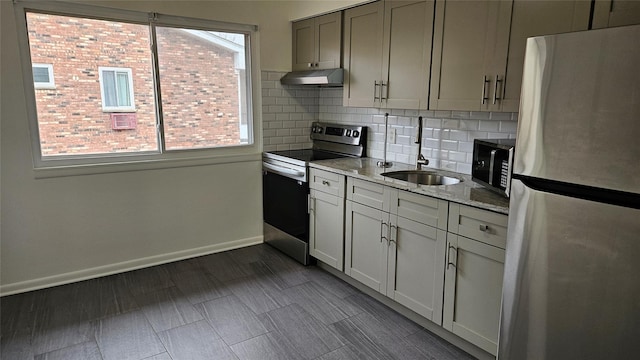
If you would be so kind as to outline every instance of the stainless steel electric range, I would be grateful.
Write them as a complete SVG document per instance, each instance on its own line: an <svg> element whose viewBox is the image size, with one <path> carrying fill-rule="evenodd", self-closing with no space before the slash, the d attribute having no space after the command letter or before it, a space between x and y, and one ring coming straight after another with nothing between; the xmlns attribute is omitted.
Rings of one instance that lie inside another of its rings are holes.
<svg viewBox="0 0 640 360"><path fill-rule="evenodd" d="M305 265L309 264L309 211L308 202L309 193L308 174L309 162L317 160L332 159L347 157L366 157L367 128L362 126L343 125L313 122L311 130L312 147L308 149L276 151L263 153L263 198L264 238L265 242Z"/></svg>

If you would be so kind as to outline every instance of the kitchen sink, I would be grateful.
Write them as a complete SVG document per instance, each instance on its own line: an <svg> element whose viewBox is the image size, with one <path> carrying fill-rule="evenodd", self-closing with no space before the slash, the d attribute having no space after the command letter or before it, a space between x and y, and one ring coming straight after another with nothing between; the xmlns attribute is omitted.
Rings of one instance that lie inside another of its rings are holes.
<svg viewBox="0 0 640 360"><path fill-rule="evenodd" d="M452 185L457 184L463 180L455 177L445 176L434 171L414 170L407 170L405 171L397 171L382 173L382 176L417 184L424 185Z"/></svg>

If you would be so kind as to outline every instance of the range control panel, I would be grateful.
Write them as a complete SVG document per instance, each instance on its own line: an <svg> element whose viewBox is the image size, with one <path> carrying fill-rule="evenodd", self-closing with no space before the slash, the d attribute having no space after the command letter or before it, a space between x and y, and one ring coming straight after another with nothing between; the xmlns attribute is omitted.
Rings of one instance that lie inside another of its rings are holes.
<svg viewBox="0 0 640 360"><path fill-rule="evenodd" d="M366 141L366 127L362 126L349 125L314 122L311 128L311 139L316 140L326 141L344 144L356 145L360 145L362 141Z"/></svg>

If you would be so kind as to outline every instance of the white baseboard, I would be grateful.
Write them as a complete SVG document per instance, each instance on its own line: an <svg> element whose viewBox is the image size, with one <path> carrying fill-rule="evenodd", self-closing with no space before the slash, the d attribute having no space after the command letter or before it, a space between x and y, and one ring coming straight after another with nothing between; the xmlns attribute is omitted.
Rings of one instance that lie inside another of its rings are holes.
<svg viewBox="0 0 640 360"><path fill-rule="evenodd" d="M113 264L106 265L35 279L14 283L0 285L0 296L4 296L61 285L119 273L176 261L210 254L239 248L257 244L263 243L263 236L255 237L237 240L191 249L182 250L174 252L146 257Z"/></svg>

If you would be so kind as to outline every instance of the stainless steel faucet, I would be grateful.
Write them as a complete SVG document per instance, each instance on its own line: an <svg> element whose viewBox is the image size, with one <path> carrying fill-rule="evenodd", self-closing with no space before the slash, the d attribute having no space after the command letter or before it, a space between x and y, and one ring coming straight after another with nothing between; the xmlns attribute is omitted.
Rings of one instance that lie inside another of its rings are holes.
<svg viewBox="0 0 640 360"><path fill-rule="evenodd" d="M416 168L417 170L421 170L423 165L424 166L425 166L429 164L429 160L425 158L421 152L422 150L422 138L423 124L423 120L422 116L418 116L418 122L417 137L415 142L418 146L417 147L418 154L416 164Z"/></svg>

